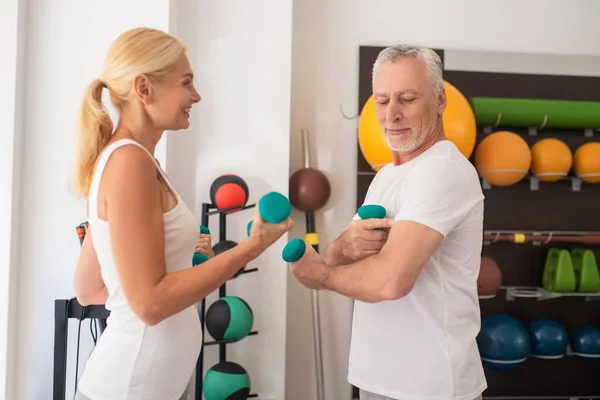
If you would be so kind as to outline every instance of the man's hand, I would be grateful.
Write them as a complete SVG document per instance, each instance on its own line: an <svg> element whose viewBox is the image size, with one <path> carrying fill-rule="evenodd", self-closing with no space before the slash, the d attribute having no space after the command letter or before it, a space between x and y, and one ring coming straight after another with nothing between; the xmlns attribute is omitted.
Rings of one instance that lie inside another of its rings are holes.
<svg viewBox="0 0 600 400"><path fill-rule="evenodd" d="M358 261L373 255L378 254L386 242L388 231L394 221L393 219L385 218L380 219L374 218L375 219L355 220L351 221L344 233L340 236L342 254L346 257L353 261Z"/></svg>
<svg viewBox="0 0 600 400"><path fill-rule="evenodd" d="M304 254L298 261L290 264L290 271L299 282L308 288L318 290L323 289L323 285L327 277L327 273L328 267L322 259L320 255L315 251L313 247L306 243L306 248Z"/></svg>

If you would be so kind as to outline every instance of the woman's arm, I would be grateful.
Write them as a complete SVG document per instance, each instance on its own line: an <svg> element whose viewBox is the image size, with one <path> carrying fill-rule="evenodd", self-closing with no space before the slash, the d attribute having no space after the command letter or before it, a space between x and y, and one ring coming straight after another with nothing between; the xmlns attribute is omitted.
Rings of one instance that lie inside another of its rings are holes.
<svg viewBox="0 0 600 400"><path fill-rule="evenodd" d="M92 304L105 304L108 297L108 293L101 275L99 262L93 244L92 230L88 229L82 245L80 254L75 271L74 280L74 289L77 300L81 305L86 306Z"/></svg>
<svg viewBox="0 0 600 400"><path fill-rule="evenodd" d="M109 222L111 241L114 257L124 294L136 315L148 325L153 325L195 304L224 283L239 269L257 257L293 226L291 218L279 224L265 223L258 215L256 208L254 220L250 237L232 249L208 260L198 266L173 273L166 274L163 215L155 165L145 152L136 146L125 146L115 151L105 169L100 189L106 201L106 212Z"/></svg>

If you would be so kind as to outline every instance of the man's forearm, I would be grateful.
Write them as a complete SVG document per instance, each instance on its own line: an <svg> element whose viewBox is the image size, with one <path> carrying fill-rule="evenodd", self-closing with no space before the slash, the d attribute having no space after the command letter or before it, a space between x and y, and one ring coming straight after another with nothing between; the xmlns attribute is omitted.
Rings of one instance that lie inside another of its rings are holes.
<svg viewBox="0 0 600 400"><path fill-rule="evenodd" d="M379 255L375 255L351 264L343 265L328 269L327 278L324 283L324 288L338 293L356 300L373 303L402 297L403 293L390 275Z"/></svg>
<svg viewBox="0 0 600 400"><path fill-rule="evenodd" d="M344 255L343 251L343 247L342 236L330 243L326 250L325 259L326 264L331 267L342 265L350 264L354 261L348 257Z"/></svg>

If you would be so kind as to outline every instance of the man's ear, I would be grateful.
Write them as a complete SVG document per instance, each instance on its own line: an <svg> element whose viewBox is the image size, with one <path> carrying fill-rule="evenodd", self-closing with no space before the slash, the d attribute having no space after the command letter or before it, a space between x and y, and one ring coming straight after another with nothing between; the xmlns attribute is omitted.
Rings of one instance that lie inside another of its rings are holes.
<svg viewBox="0 0 600 400"><path fill-rule="evenodd" d="M442 88L439 93L438 98L438 111L441 115L444 112L447 106L447 98L444 85Z"/></svg>
<svg viewBox="0 0 600 400"><path fill-rule="evenodd" d="M152 104L152 98L153 90L152 83L146 75L142 74L135 77L133 81L133 88L135 95L144 105L148 105Z"/></svg>

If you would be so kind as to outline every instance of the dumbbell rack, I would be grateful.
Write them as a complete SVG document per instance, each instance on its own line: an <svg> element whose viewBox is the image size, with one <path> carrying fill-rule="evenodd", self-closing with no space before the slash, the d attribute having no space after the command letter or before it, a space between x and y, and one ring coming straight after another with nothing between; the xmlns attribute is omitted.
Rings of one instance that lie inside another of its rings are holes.
<svg viewBox="0 0 600 400"><path fill-rule="evenodd" d="M227 212L234 210L238 212L255 207L257 204L244 205L246 206L238 205L223 209L219 209L211 203L202 203L202 209L201 224L207 227L209 226L209 217L215 215L219 215L219 241L223 241L227 240L226 230L227 224ZM219 362L223 362L227 361L226 345L237 342L238 341L231 339L226 340L204 341L196 366L195 387L195 400L202 400L203 383L204 373L204 346L219 345ZM205 325L206 299L202 299L199 305L199 315L204 339L206 336ZM226 282L219 287L219 299L227 295L226 286ZM240 272L236 279L240 277L241 275L258 271L258 268L247 268ZM258 394L250 394L247 398L253 398L258 397ZM251 331L248 336L259 334L258 331Z"/></svg>

